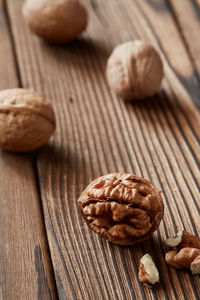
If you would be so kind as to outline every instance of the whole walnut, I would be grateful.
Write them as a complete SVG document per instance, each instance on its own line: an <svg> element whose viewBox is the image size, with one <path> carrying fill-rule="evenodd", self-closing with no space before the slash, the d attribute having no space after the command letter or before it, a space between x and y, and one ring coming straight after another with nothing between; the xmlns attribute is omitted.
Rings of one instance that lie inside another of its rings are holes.
<svg viewBox="0 0 200 300"><path fill-rule="evenodd" d="M152 45L146 42L139 40L130 41L120 45L115 48L108 60L106 69L107 77L108 82L112 90L119 96L127 100L141 99L147 97L154 95L158 90L160 86L163 75L163 65L158 52L154 49Z"/></svg>
<svg viewBox="0 0 200 300"><path fill-rule="evenodd" d="M73 40L86 28L87 24L87 12L84 6L77 0L26 0L23 9L23 14L26 22L31 30L39 36L47 41L55 43L65 43Z"/></svg>
<svg viewBox="0 0 200 300"><path fill-rule="evenodd" d="M115 173L113 174L109 174L96 179L85 189L78 199L78 203L85 221L93 231L109 241L117 244L126 245L135 244L149 238L158 227L163 216L164 208L161 196L154 186L149 181L131 174L121 173Z"/></svg>
<svg viewBox="0 0 200 300"><path fill-rule="evenodd" d="M50 104L41 96L30 90L19 88L0 91L0 147L6 150L17 152L27 152L32 151L44 145L53 133L55 129L55 117L54 112Z"/></svg>

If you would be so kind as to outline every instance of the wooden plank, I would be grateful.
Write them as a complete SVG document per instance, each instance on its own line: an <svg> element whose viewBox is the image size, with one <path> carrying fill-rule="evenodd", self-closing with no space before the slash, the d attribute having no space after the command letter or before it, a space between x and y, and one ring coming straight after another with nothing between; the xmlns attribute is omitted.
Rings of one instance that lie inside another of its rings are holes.
<svg viewBox="0 0 200 300"><path fill-rule="evenodd" d="M56 299L55 286L51 264L41 208L40 199L38 193L35 174L34 170L33 159L32 155L17 155L9 153L5 151L0 151L0 299L4 300L25 299ZM2 1L0 1L0 78L0 89L9 88L19 86L10 36L4 10L2 5Z"/></svg>
<svg viewBox="0 0 200 300"><path fill-rule="evenodd" d="M51 99L57 116L57 131L52 142L39 152L38 164L47 232L60 299L186 299L197 299L200 292L199 276L192 276L188 271L177 271L167 266L164 260L165 250L162 239L182 228L200 235L198 190L199 172L197 164L199 151L198 144L199 129L197 125L199 116L195 104L195 100L199 94L197 81L195 76L191 90L178 74L193 74L194 66L184 46L170 10L165 1L160 2L165 14L160 14L148 4L154 1L120 1L110 0L86 1L90 16L90 25L82 39L64 47L50 46L29 33L21 18L21 0L14 1L8 0L9 11L23 86L28 86L34 88ZM165 204L165 215L159 229L151 239L134 247L120 247L104 241L90 231L81 218L76 200L83 189L90 181L98 176L115 171L132 172L150 179L161 190ZM147 101L129 103L125 103L112 94L108 87L105 76L105 67L106 61L113 47L121 42L138 37L151 40L162 53L166 76L160 94ZM161 285L152 290L147 290L137 280L139 259L146 251L153 255L160 272Z"/></svg>
<svg viewBox="0 0 200 300"><path fill-rule="evenodd" d="M181 36L182 34L183 42L188 52L195 67L195 72L194 77L196 75L197 76L199 81L200 81L200 45L199 41L200 23L199 24L200 18L200 7L196 2L195 0L189 0L191 1L184 0L182 1L168 0L174 15L174 18L180 31Z"/></svg>
<svg viewBox="0 0 200 300"><path fill-rule="evenodd" d="M16 71L14 59L12 51L11 41L9 35L8 27L6 21L5 14L3 10L3 4L2 0L0 0L0 45L1 45L0 49L1 53L0 58L0 67L1 65L0 72L0 87L1 89L5 89L9 86L10 87L15 87L19 85Z"/></svg>

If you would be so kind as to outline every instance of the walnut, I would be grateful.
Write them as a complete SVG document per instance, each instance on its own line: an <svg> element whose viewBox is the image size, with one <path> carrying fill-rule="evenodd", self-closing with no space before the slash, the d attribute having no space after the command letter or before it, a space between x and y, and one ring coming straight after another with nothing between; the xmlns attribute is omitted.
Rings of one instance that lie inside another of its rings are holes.
<svg viewBox="0 0 200 300"><path fill-rule="evenodd" d="M195 236L192 234L185 231L179 231L175 237L170 237L164 241L167 246L172 247L177 247L178 251L179 250L186 247L195 248L199 248L200 250L200 238Z"/></svg>
<svg viewBox="0 0 200 300"><path fill-rule="evenodd" d="M190 269L192 273L193 274L195 275L200 274L200 255L198 255L192 262L190 266Z"/></svg>
<svg viewBox="0 0 200 300"><path fill-rule="evenodd" d="M23 152L32 151L44 145L48 140L54 131L55 127L55 119L54 112L51 106L45 99L34 92L30 90L23 89L17 88L19 89L11 89L0 91L0 145L3 149L12 151L17 152Z"/></svg>
<svg viewBox="0 0 200 300"><path fill-rule="evenodd" d="M140 263L138 277L139 280L145 285L149 288L151 288L153 287L155 283L159 282L159 274L158 270L155 265L154 262L149 254L146 254L141 258Z"/></svg>
<svg viewBox="0 0 200 300"><path fill-rule="evenodd" d="M186 248L182 248L179 252L175 251L169 251L166 255L165 259L167 263L168 264L173 267L178 269L183 268L187 268L191 270L193 274L199 274L200 270L200 249L196 248L184 247Z"/></svg>
<svg viewBox="0 0 200 300"><path fill-rule="evenodd" d="M52 0L26 0L23 9L23 13L25 20L32 32L36 33L37 35L50 42L57 43L65 43L73 40L86 28L87 24L87 12L84 6L77 0L58 0L60 1Z"/></svg>
<svg viewBox="0 0 200 300"><path fill-rule="evenodd" d="M185 231L179 231L175 237L171 237L167 239L164 241L167 246L172 247L176 247L178 251L169 251L166 255L165 259L166 261L169 265L178 269L183 268L187 268L191 270L192 274L200 274L200 238L195 236L192 234Z"/></svg>
<svg viewBox="0 0 200 300"><path fill-rule="evenodd" d="M123 173L115 173L113 174L109 174L96 179L85 189L78 199L78 203L84 218L86 222L93 231L113 243L124 245L129 245L137 243L149 238L158 227L163 215L164 208L161 195L151 183L143 178L138 177L134 175Z"/></svg>
<svg viewBox="0 0 200 300"><path fill-rule="evenodd" d="M146 42L140 40L136 40L127 42L116 47L109 58L107 64L106 73L108 82L112 90L119 96L127 100L140 99L154 95L158 90L160 86L163 75L163 65L159 55L152 45Z"/></svg>

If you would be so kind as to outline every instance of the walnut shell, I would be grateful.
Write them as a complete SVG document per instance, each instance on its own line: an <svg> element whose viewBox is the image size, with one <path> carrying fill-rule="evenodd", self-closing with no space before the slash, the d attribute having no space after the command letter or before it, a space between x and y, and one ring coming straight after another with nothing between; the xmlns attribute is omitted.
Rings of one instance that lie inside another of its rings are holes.
<svg viewBox="0 0 200 300"><path fill-rule="evenodd" d="M108 82L112 90L119 96L127 100L141 99L147 97L154 95L158 90L160 86L163 75L163 65L159 55L152 45L143 41L137 40L127 42L116 47L109 58L107 64L106 73Z"/></svg>
<svg viewBox="0 0 200 300"><path fill-rule="evenodd" d="M32 151L44 145L48 140L54 131L55 129L55 117L54 112L50 104L41 96L30 90L18 88L16 89L11 89L0 91L0 145L3 149L15 152L25 152Z"/></svg>
<svg viewBox="0 0 200 300"><path fill-rule="evenodd" d="M25 20L32 32L33 32L47 41L55 43L65 43L73 40L86 28L87 24L87 12L84 6L77 0L42 0L38 1L34 0L26 0L23 9L23 13Z"/></svg>
<svg viewBox="0 0 200 300"><path fill-rule="evenodd" d="M161 195L151 183L143 178L138 177L134 175L123 173L115 173L103 176L90 183L80 196L78 200L79 207L86 222L93 231L109 241L117 244L126 245L135 244L149 238L158 227L163 216L164 209Z"/></svg>

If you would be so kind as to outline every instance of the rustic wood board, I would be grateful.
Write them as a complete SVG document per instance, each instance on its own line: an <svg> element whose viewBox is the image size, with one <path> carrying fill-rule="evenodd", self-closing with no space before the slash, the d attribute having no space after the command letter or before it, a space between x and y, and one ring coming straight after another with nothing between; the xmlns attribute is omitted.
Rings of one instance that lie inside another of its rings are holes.
<svg viewBox="0 0 200 300"><path fill-rule="evenodd" d="M22 86L26 88L33 88L51 100L55 110L57 119L57 131L50 143L38 152L37 163L45 222L59 298L68 299L197 299L200 294L200 283L199 276L192 276L188 271L176 271L165 264L164 257L166 250L162 242L164 238L182 228L199 235L200 231L199 212L199 171L198 167L199 155L199 116L197 108L200 97L198 70L198 56L199 46L198 39L194 39L191 49L186 23L180 13L180 7L175 0L166 1L114 0L85 0L90 16L89 27L81 39L69 45L58 47L44 43L28 31L21 17L22 0L7 0L8 11ZM85 186L92 180L100 175L117 171L124 171L143 176L153 182L162 193L165 206L164 219L158 230L150 240L133 247L122 247L106 242L90 231L81 218L77 203L77 198ZM149 100L131 103L126 103L119 99L110 91L105 78L105 67L106 61L114 46L122 42L137 38L143 38L152 42L161 53L165 68L165 76L160 93ZM139 258L147 252L152 255L160 271L160 284L152 290L145 289L137 280ZM196 21L191 21L188 27L196 32ZM193 1L188 1L190 9L189 14L193 13Z"/></svg>
<svg viewBox="0 0 200 300"><path fill-rule="evenodd" d="M0 151L0 300L9 299L56 299L56 292L46 236L39 193L38 194L37 183L34 169L33 158L31 155L20 155L9 153L5 151ZM6 21L5 11L0 0L0 89L17 87L19 84L15 62L12 50L11 36L9 36L9 27Z"/></svg>

